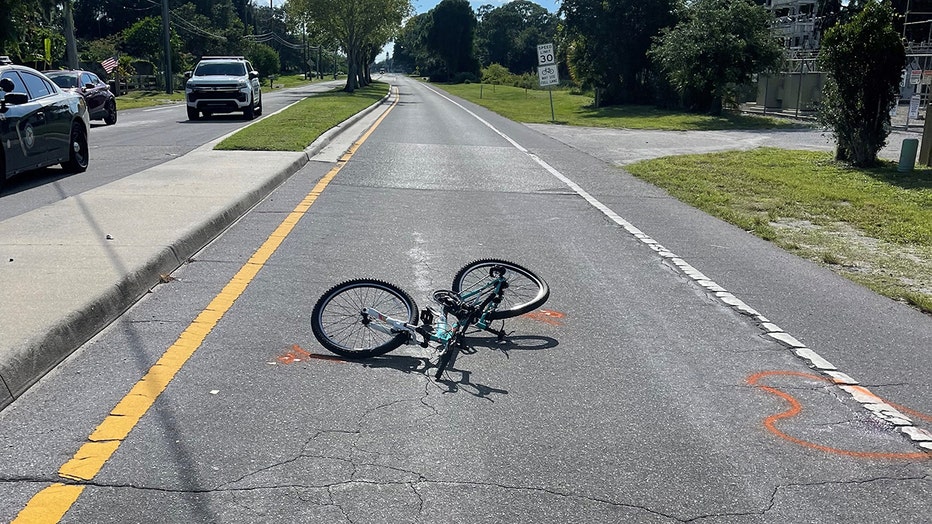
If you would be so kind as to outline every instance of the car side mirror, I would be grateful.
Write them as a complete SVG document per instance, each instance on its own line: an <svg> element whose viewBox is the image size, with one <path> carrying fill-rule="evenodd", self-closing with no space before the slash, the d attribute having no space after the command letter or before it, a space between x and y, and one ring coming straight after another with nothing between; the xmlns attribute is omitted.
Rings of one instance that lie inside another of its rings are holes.
<svg viewBox="0 0 932 524"><path fill-rule="evenodd" d="M259 73L256 71L251 71L248 73L248 77L251 79L255 79L259 77Z"/></svg>
<svg viewBox="0 0 932 524"><path fill-rule="evenodd" d="M87 83L84 87L86 89L92 89L96 88L96 85L91 83Z"/></svg>
<svg viewBox="0 0 932 524"><path fill-rule="evenodd" d="M185 71L184 74L184 78L187 80L191 78L192 76L192 71Z"/></svg>
<svg viewBox="0 0 932 524"><path fill-rule="evenodd" d="M19 105L28 103L29 99L27 94L23 93L15 93L7 92L3 99L6 104L13 105Z"/></svg>
<svg viewBox="0 0 932 524"><path fill-rule="evenodd" d="M15 86L12 81L8 78L3 78L0 82L0 89L5 92L8 93L12 92Z"/></svg>

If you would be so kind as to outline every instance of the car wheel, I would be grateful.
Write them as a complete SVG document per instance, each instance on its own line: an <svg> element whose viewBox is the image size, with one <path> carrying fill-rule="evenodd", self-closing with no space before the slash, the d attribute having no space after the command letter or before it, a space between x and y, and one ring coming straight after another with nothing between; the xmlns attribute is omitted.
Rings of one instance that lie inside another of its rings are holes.
<svg viewBox="0 0 932 524"><path fill-rule="evenodd" d="M86 130L79 122L75 122L72 127L69 143L69 160L61 164L67 172L78 173L86 171L88 164L88 144Z"/></svg>
<svg viewBox="0 0 932 524"><path fill-rule="evenodd" d="M261 95L260 95L258 103L258 106L255 111L255 115L257 115L257 116L262 114L262 100Z"/></svg>
<svg viewBox="0 0 932 524"><path fill-rule="evenodd" d="M250 120L254 119L255 117L255 111L254 107L252 103L250 103L244 110L243 112L245 119Z"/></svg>
<svg viewBox="0 0 932 524"><path fill-rule="evenodd" d="M2 191L4 186L6 182L6 175L5 156L1 149L0 151L0 191Z"/></svg>
<svg viewBox="0 0 932 524"><path fill-rule="evenodd" d="M111 99L106 105L106 113L104 119L105 125L114 125L117 121L117 110L115 100Z"/></svg>
<svg viewBox="0 0 932 524"><path fill-rule="evenodd" d="M187 107L187 116L189 120L196 120L199 118L199 114L198 110L190 107Z"/></svg>

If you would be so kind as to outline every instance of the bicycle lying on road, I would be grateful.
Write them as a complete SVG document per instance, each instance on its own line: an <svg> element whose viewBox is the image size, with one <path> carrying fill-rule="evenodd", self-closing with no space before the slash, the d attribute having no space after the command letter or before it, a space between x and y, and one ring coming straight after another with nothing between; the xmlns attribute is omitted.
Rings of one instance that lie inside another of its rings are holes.
<svg viewBox="0 0 932 524"><path fill-rule="evenodd" d="M432 298L441 307L439 311L431 307L419 310L415 302L404 290L388 282L365 278L349 280L334 286L320 297L313 310L311 322L314 335L325 348L339 355L353 359L361 359L385 354L405 344L417 344L427 348L431 342L436 343L439 355L435 377L439 379L446 368L454 361L457 354L466 348L464 342L466 331L473 327L495 334L502 341L505 336L504 328L496 330L491 327L491 322L525 314L543 305L549 296L549 288L546 282L531 271L515 263L494 259L481 259L465 265L454 276L451 290L440 289L432 292Z"/></svg>

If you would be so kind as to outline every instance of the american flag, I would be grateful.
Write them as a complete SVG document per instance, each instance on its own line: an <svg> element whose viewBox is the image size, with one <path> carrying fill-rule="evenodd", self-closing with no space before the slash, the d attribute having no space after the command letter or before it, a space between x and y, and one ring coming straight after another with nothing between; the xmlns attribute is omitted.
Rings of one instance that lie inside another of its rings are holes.
<svg viewBox="0 0 932 524"><path fill-rule="evenodd" d="M109 75L112 71L116 68L118 64L116 57L110 57L101 62L101 64L104 69Z"/></svg>

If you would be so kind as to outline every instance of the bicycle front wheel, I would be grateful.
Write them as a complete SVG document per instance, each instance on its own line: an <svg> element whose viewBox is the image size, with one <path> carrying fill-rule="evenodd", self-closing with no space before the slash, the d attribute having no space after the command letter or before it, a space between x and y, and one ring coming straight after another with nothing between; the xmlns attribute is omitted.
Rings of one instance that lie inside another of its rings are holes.
<svg viewBox="0 0 932 524"><path fill-rule="evenodd" d="M353 359L364 358L380 355L395 349L407 341L409 337L408 332L393 333L391 324L367 314L366 308L375 309L384 316L413 325L417 323L418 309L413 299L404 291L390 283L369 279L355 279L336 285L321 296L313 310L311 321L313 334L325 348L337 354Z"/></svg>
<svg viewBox="0 0 932 524"><path fill-rule="evenodd" d="M478 303L495 290L490 284L500 273L508 284L503 291L502 301L497 308L485 317L489 320L503 319L520 315L536 309L545 303L549 296L549 287L545 281L531 271L515 263L496 259L482 259L470 263L460 269L453 278L452 290L463 296L478 292L474 297L464 297L469 303Z"/></svg>

